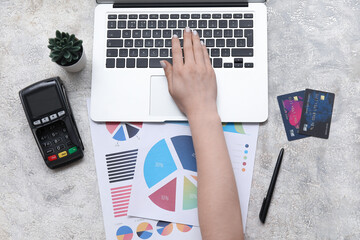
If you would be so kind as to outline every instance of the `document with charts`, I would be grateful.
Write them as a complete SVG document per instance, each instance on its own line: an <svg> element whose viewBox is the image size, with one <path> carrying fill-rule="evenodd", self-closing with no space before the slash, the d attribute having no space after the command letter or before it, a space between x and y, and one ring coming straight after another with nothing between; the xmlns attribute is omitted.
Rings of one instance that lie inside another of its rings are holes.
<svg viewBox="0 0 360 240"><path fill-rule="evenodd" d="M192 225L199 226L197 211L197 172L196 159L190 129L187 123L169 123L157 124L145 123L142 127L142 134L137 157L135 176L133 182L128 215L134 216ZM258 132L258 124L236 124L231 123L223 125L225 137L236 178L242 212L242 216L245 229L253 170Z"/></svg>

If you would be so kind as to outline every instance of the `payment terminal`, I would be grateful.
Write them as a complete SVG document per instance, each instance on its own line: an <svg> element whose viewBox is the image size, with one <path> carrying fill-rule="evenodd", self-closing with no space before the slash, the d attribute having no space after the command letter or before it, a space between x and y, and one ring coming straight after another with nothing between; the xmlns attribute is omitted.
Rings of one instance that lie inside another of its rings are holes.
<svg viewBox="0 0 360 240"><path fill-rule="evenodd" d="M28 122L44 160L47 166L52 169L56 168L75 161L82 158L84 147L78 131L66 93L64 85L59 77L54 77L37 82L23 89L19 93L20 97Z"/></svg>

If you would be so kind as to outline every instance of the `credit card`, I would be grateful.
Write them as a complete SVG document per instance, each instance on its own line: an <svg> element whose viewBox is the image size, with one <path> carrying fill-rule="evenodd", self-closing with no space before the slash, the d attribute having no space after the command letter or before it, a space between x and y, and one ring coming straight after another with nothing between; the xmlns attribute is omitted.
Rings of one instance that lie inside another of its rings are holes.
<svg viewBox="0 0 360 240"><path fill-rule="evenodd" d="M304 102L300 124L300 128L299 130L300 134L304 134L309 135L316 137L327 139L329 136L330 127L333 109L335 94L333 93L326 92L315 90L310 89L306 89L305 92Z"/></svg>
<svg viewBox="0 0 360 240"><path fill-rule="evenodd" d="M282 95L277 97L285 129L288 141L292 141L310 136L299 134L299 129L302 112L304 97L305 91L298 91L300 92L289 93L291 94Z"/></svg>

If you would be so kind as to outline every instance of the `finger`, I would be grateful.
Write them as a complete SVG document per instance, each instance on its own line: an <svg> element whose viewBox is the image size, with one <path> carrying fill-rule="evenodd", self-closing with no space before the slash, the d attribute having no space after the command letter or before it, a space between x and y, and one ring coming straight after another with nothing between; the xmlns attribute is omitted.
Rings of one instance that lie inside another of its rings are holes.
<svg viewBox="0 0 360 240"><path fill-rule="evenodd" d="M206 66L211 68L212 67L209 55L206 47L204 43L202 42L201 42L203 54L204 60Z"/></svg>
<svg viewBox="0 0 360 240"><path fill-rule="evenodd" d="M193 50L195 62L203 65L204 63L204 57L202 47L201 45L199 36L196 30L194 30L192 36Z"/></svg>
<svg viewBox="0 0 360 240"><path fill-rule="evenodd" d="M182 51L180 46L180 42L177 35L174 34L172 38L172 48L173 62L173 66L175 67L179 67L183 65L183 60Z"/></svg>
<svg viewBox="0 0 360 240"><path fill-rule="evenodd" d="M173 81L172 75L173 77L173 68L172 66L168 61L164 60L162 61L160 61L161 66L163 67L168 84L168 89L170 94L172 89L173 84L172 79Z"/></svg>
<svg viewBox="0 0 360 240"><path fill-rule="evenodd" d="M195 60L194 59L192 39L192 34L189 27L186 27L184 31L184 44L183 42L184 48L183 46L184 52L184 56L185 64L194 64Z"/></svg>

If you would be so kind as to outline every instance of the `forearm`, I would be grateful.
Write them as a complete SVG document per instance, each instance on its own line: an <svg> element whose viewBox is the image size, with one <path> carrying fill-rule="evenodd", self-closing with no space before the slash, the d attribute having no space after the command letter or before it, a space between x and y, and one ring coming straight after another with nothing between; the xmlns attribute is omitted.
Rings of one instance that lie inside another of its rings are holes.
<svg viewBox="0 0 360 240"><path fill-rule="evenodd" d="M240 206L235 179L220 119L217 113L216 112L203 116L188 116L193 139L197 162L198 174L198 202L199 220L202 234L204 240L215 239L243 239L243 231Z"/></svg>

